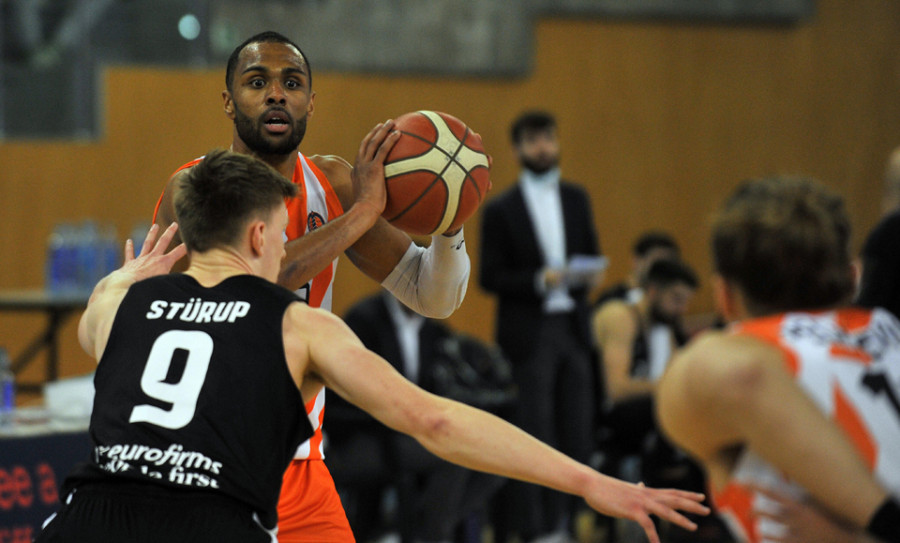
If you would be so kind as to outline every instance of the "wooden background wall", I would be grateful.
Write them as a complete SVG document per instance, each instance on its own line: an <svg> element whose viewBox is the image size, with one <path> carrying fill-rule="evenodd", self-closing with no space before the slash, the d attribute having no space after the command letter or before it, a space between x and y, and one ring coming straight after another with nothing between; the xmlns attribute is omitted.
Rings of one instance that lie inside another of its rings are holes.
<svg viewBox="0 0 900 543"><path fill-rule="evenodd" d="M517 173L506 135L510 120L524 108L541 107L554 111L560 121L564 175L588 186L603 248L613 262L606 282L618 280L628 272L630 243L644 228L669 228L683 244L685 256L705 279L709 274L707 216L740 179L772 173L807 173L823 180L846 196L855 229L855 249L878 217L885 158L900 139L900 4L894 0L820 0L815 18L795 26L549 19L538 22L533 74L523 79L455 79L383 76L313 72L317 107L301 150L308 154L338 154L352 160L359 140L377 122L415 109L435 109L455 114L481 133L494 161L494 192L508 188ZM94 142L0 142L0 289L41 287L46 238L56 221L93 217L115 223L123 238L137 221L148 220L161 187L174 168L216 146L228 146L232 128L220 109L224 69L192 70L110 67L103 73L104 135ZM449 320L453 326L486 339L492 337L494 304L477 284L479 216L465 227L474 270L466 302ZM0 343L16 355L40 328L44 318L34 315L0 313ZM378 288L343 259L339 269L334 308L340 315L352 301ZM63 329L63 375L82 374L94 366L76 345L74 319ZM697 313L713 308L707 281L692 307ZM22 377L27 380L40 373L33 366Z"/></svg>

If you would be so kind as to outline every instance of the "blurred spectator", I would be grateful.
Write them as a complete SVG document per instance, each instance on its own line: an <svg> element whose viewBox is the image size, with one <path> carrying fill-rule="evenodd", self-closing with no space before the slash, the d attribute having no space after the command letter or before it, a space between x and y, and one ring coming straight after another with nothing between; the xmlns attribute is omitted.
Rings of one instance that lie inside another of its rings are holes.
<svg viewBox="0 0 900 543"><path fill-rule="evenodd" d="M900 209L900 147L896 147L889 157L885 171L884 182L884 191L882 199L882 209L884 214L888 214L899 209Z"/></svg>
<svg viewBox="0 0 900 543"><path fill-rule="evenodd" d="M612 299L626 300L632 304L640 300L642 293L642 284L644 277L652 264L659 259L667 259L674 260L680 258L680 249L678 243L669 233L658 230L650 230L640 235L633 245L632 252L631 272L624 280L601 291L595 303L597 307Z"/></svg>
<svg viewBox="0 0 900 543"><path fill-rule="evenodd" d="M594 390L589 338L587 293L601 278L600 272L575 280L568 271L575 256L597 256L599 251L589 198L583 187L561 180L559 166L560 146L555 118L546 112L526 112L511 125L511 140L521 168L517 184L485 203L482 217L480 286L497 296L496 340L511 361L520 393L518 423L525 431L586 463L592 451L591 429L593 425ZM524 540L545 536L571 537L571 522L579 504L569 497L537 486L524 484L515 489L517 531Z"/></svg>
<svg viewBox="0 0 900 543"><path fill-rule="evenodd" d="M864 307L884 307L900 318L900 208L884 218L869 235L862 250L862 272L859 292L856 303Z"/></svg>

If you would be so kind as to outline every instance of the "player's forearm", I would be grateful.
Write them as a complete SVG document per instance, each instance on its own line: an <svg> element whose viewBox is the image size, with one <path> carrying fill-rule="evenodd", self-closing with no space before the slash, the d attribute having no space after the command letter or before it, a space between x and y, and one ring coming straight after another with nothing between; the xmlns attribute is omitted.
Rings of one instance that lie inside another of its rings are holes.
<svg viewBox="0 0 900 543"><path fill-rule="evenodd" d="M361 202L354 205L341 216L310 232L290 242L285 245L286 254L278 279L278 284L293 290L301 288L354 243L374 225L380 215L375 208L365 203Z"/></svg>
<svg viewBox="0 0 900 543"><path fill-rule="evenodd" d="M426 250L412 244L396 266L382 283L385 288L406 305L424 316L435 318L446 318L456 310L465 298L470 270L470 262L466 251L462 230L453 236L434 236L431 244Z"/></svg>
<svg viewBox="0 0 900 543"><path fill-rule="evenodd" d="M551 448L520 429L491 414L451 400L441 399L442 406L438 414L428 421L427 430L413 435L431 452L444 459L474 470L482 471L546 486L564 492L584 496L589 486L596 483L597 472Z"/></svg>

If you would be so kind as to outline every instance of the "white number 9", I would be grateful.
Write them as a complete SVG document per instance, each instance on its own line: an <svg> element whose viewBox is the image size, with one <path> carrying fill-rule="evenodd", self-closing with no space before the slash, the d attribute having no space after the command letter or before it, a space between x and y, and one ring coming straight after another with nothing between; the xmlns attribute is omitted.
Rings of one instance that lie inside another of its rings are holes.
<svg viewBox="0 0 900 543"><path fill-rule="evenodd" d="M213 349L213 340L206 332L170 330L160 335L154 343L141 378L141 388L148 396L172 404L171 409L165 410L151 405L143 404L134 407L128 422L147 422L170 429L178 429L187 425L194 416L200 391L205 380ZM166 383L165 380L171 365L174 354L177 349L186 350L188 354L182 378L176 383Z"/></svg>

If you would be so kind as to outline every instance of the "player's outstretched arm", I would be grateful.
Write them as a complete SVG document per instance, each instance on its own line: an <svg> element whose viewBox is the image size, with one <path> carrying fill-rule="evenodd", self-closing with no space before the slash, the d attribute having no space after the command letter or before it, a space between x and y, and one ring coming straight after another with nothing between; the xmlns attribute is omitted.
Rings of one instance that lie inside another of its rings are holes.
<svg viewBox="0 0 900 543"><path fill-rule="evenodd" d="M186 249L182 243L173 249L166 251L177 231L177 223L172 223L157 241L156 236L160 227L155 223L148 232L140 254L135 259L133 240L127 240L124 255L125 259L122 267L106 276L96 285L88 302L87 307L79 322L78 337L83 349L98 361L103 353L116 312L129 287L136 282L154 276L169 273L173 264L185 255Z"/></svg>
<svg viewBox="0 0 900 543"><path fill-rule="evenodd" d="M635 520L644 528L651 542L658 543L659 539L649 515L657 515L689 530L696 526L677 510L705 515L709 510L701 504L703 495L685 491L652 489L624 482L601 474L561 453L494 415L424 391L401 376L390 364L366 349L345 324L332 314L296 304L286 315L285 344L289 362L305 356L309 363L304 369L291 371L303 375L304 387L307 380L323 384L390 427L414 437L431 452L444 459L468 468L538 484L583 497L591 507L604 514Z"/></svg>

